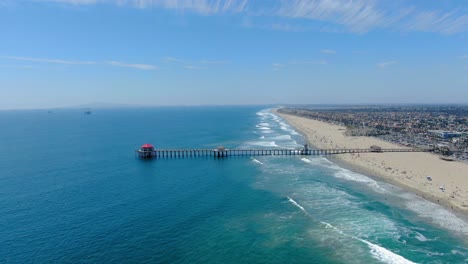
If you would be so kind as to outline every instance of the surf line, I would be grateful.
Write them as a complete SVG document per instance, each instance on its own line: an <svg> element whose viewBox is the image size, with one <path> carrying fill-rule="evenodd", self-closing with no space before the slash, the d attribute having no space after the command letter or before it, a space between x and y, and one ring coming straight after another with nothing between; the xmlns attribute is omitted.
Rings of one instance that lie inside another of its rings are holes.
<svg viewBox="0 0 468 264"><path fill-rule="evenodd" d="M259 164L263 165L263 163L256 159L252 157L251 156L252 161Z"/></svg>
<svg viewBox="0 0 468 264"><path fill-rule="evenodd" d="M286 196L289 202L300 209L307 216L315 222L316 222L323 226L327 229L332 229L340 234L350 238L354 239L363 243L367 245L370 249L373 256L379 260L387 263L394 264L417 264L399 255L394 253L387 249L363 239L361 239L355 236L344 233L343 231L328 223L314 219L307 211L306 209L293 199L288 196Z"/></svg>

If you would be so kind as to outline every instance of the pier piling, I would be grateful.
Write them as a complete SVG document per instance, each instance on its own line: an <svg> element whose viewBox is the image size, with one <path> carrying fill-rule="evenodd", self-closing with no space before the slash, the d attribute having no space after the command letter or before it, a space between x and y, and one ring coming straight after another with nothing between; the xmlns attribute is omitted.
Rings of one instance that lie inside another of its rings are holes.
<svg viewBox="0 0 468 264"><path fill-rule="evenodd" d="M143 144L136 152L139 158L146 159L159 158L157 159L168 158L202 157L207 157L209 156L217 158L224 158L232 156L281 156L285 155L290 156L313 155L331 155L355 153L374 153L397 152L429 152L429 149L410 149L406 148L402 149L379 149L379 152L374 149L309 149L307 145L300 149L283 149L279 148L271 149L227 149L223 146L220 146L215 149L155 149L153 145L149 144Z"/></svg>

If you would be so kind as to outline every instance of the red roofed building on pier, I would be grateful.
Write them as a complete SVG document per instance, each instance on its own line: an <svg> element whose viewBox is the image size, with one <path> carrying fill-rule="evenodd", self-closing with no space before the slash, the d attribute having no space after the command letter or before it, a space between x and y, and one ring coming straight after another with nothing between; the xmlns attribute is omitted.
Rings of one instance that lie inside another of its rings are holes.
<svg viewBox="0 0 468 264"><path fill-rule="evenodd" d="M137 151L139 157L142 158L148 159L150 158L154 158L155 156L155 150L153 145L146 143L147 144L143 144Z"/></svg>

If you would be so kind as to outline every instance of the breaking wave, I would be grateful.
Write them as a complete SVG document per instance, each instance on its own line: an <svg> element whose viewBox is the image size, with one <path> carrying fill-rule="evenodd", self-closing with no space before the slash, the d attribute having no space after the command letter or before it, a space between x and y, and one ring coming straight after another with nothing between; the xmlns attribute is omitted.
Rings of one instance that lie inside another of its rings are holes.
<svg viewBox="0 0 468 264"><path fill-rule="evenodd" d="M263 163L258 160L254 158L251 158L253 162L259 164L263 165Z"/></svg>
<svg viewBox="0 0 468 264"><path fill-rule="evenodd" d="M468 224L457 216L441 206L428 201L421 198L413 194L406 194L401 196L407 199L406 206L409 209L415 212L422 217L431 219L435 223L447 229L466 235L468 235Z"/></svg>
<svg viewBox="0 0 468 264"><path fill-rule="evenodd" d="M323 221L319 221L319 223L328 229L332 229L338 233L345 236L356 240L361 242L365 244L369 247L371 253L374 258L385 263L392 264L415 264L415 263L381 246L372 243L368 241L345 233L341 230L337 228L329 223ZM287 196L288 201L298 208L308 216L310 216L306 209L293 199Z"/></svg>

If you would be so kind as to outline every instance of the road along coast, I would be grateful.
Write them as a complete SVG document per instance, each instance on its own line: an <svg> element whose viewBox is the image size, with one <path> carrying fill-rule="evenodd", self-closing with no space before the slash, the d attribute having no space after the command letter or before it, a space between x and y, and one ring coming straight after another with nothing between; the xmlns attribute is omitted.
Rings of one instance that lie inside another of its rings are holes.
<svg viewBox="0 0 468 264"><path fill-rule="evenodd" d="M409 152L407 153L376 153L342 154L333 156L338 162L377 177L384 181L414 192L426 199L467 215L468 211L468 164L441 160L437 155L429 153ZM292 115L279 113L274 109L275 113L282 117L299 131L306 136L310 144L318 148L368 148L374 144L383 148L402 148L401 146L372 137L352 136L345 136L346 127L320 121Z"/></svg>

